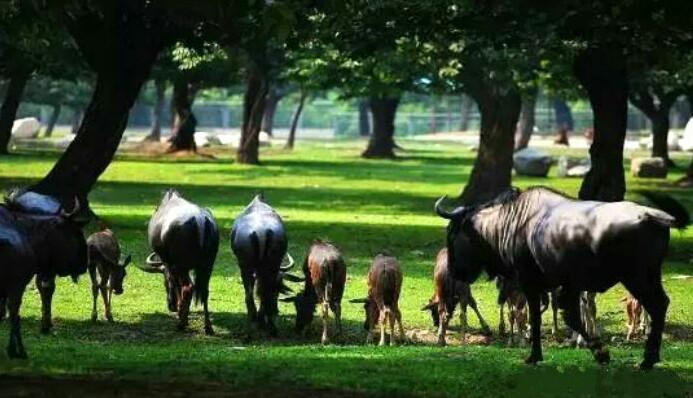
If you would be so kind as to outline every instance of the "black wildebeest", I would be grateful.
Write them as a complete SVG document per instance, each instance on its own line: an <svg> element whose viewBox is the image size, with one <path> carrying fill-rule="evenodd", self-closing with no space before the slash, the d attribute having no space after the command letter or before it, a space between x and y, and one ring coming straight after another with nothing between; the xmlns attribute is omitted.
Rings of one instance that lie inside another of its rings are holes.
<svg viewBox="0 0 693 398"><path fill-rule="evenodd" d="M448 257L447 248L443 248L437 254L433 277L434 281L434 293L428 304L421 309L430 311L434 326L438 327L438 344L442 346L446 346L446 332L450 318L452 317L458 303L460 307L461 341L465 341L466 330L468 325L467 320L467 307L471 307L479 320L482 330L486 334L490 334L490 328L479 311L477 305L476 301L472 295L470 285L454 278L448 265Z"/></svg>
<svg viewBox="0 0 693 398"><path fill-rule="evenodd" d="M669 244L670 227L684 227L690 220L685 209L671 198L648 194L648 198L659 207L664 207L676 217L660 210L625 201L612 203L574 200L547 188L537 187L522 192L514 188L485 204L445 210L442 205L444 197L437 201L435 208L438 215L449 220L447 239L450 259L456 277L470 283L476 280L484 268L490 276L516 277L529 302L532 341L531 354L525 362L534 363L542 360L540 333L540 304L542 292L561 286L557 303L564 311L564 317L568 326L582 335L598 362L603 363L609 361L609 355L599 338L588 336L580 318L580 291L604 292L619 281L641 302L652 318L652 329L647 340L641 368L648 369L661 359L659 354L663 327L669 300L662 286L661 266Z"/></svg>
<svg viewBox="0 0 693 398"><path fill-rule="evenodd" d="M185 199L174 189L168 189L149 222L148 231L149 244L153 251L146 259L146 265L138 267L147 272L156 273L163 273L169 311L177 312L179 320L178 329L183 330L187 327L190 307L194 294L195 302L203 304L205 333L209 335L214 334L208 308L209 284L219 246L219 237L217 224L209 210L201 208ZM191 270L194 274L194 285L190 277Z"/></svg>
<svg viewBox="0 0 693 398"><path fill-rule="evenodd" d="M123 281L126 275L126 267L132 259L129 254L125 259L121 259L121 251L120 246L116 237L112 230L106 228L94 233L87 238L88 256L88 268L92 285L92 290L93 302L91 320L97 321L97 302L99 291L104 302L105 316L108 321L112 322L113 320L111 309L112 297L113 292L117 295L123 294Z"/></svg>
<svg viewBox="0 0 693 398"><path fill-rule="evenodd" d="M366 343L370 343L373 338L373 330L378 323L380 324L380 346L385 345L385 332L386 324L389 323L390 329L390 346L395 344L394 328L395 322L399 325L400 338L403 342L405 337L401 319L401 313L398 304L403 278L401 267L395 257L378 254L373 261L368 274L368 294L366 298L350 300L354 303L363 303L366 317L364 327L368 332Z"/></svg>
<svg viewBox="0 0 693 398"><path fill-rule="evenodd" d="M74 279L86 271L86 245L79 229L70 219L79 211L79 205L76 200L74 210L70 213L65 212L60 205L48 209L23 206L26 202L19 199L26 192L6 197L6 204L0 206L0 278L0 320L4 317L6 309L9 309L10 325L10 333L7 353L10 358L27 358L21 337L19 311L26 286L34 275L63 276L70 276ZM43 301L44 322L50 324L50 302ZM33 199L39 199L33 192L27 195ZM51 198L40 199L53 203ZM60 246L61 242L67 245Z"/></svg>
<svg viewBox="0 0 693 398"><path fill-rule="evenodd" d="M276 335L277 331L273 320L278 314L278 299L279 293L289 292L282 280L302 281L301 279L286 272L295 264L289 255L289 265L282 266L283 259L287 256L288 241L282 218L264 201L264 197L260 194L255 197L234 222L230 237L231 248L236 257L240 268L245 294L245 300L249 321L256 322L272 336ZM257 310L254 298L256 283L261 309Z"/></svg>
<svg viewBox="0 0 693 398"><path fill-rule="evenodd" d="M323 328L321 342L325 344L329 343L328 328L328 310L332 310L335 316L338 333L341 333L341 300L343 295L346 279L346 265L340 251L332 244L319 240L315 240L310 247L304 261L303 270L305 281L303 291L295 296L283 299L281 301L293 302L296 310L296 328L299 333L304 331L311 325L316 305L320 303Z"/></svg>

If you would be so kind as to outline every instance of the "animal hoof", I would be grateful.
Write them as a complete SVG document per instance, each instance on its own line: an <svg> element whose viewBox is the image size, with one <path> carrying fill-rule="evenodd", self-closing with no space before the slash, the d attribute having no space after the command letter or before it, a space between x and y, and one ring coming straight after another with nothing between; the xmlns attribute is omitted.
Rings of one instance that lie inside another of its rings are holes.
<svg viewBox="0 0 693 398"><path fill-rule="evenodd" d="M205 326L205 334L209 336L213 336L215 334L213 329L211 325L209 326Z"/></svg>
<svg viewBox="0 0 693 398"><path fill-rule="evenodd" d="M610 355L608 349L607 349L603 347L594 352L594 357L596 361L600 364L608 364L610 361Z"/></svg>

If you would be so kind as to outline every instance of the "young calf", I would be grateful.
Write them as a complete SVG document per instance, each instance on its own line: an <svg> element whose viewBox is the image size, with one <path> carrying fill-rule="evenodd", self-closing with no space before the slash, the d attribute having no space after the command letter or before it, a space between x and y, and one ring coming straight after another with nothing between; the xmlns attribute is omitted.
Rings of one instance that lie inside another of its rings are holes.
<svg viewBox="0 0 693 398"><path fill-rule="evenodd" d="M105 313L106 318L109 322L113 321L111 309L112 294L120 295L123 291L123 281L126 275L126 267L132 259L129 255L121 261L121 252L119 244L114 234L111 230L107 228L93 234L87 239L88 257L88 269L92 284L93 305L91 319L97 321L97 299L99 291L104 301Z"/></svg>
<svg viewBox="0 0 693 398"><path fill-rule="evenodd" d="M311 324L316 305L320 304L323 326L321 342L325 344L329 343L328 330L328 311L331 309L335 316L338 333L341 333L341 300L343 295L346 279L346 265L340 252L333 244L319 240L315 240L309 249L304 262L303 269L305 279L303 291L295 296L279 300L294 303L296 311L296 330L300 333L305 331Z"/></svg>
<svg viewBox="0 0 693 398"><path fill-rule="evenodd" d="M373 338L373 330L377 323L380 323L380 340L379 345L385 345L385 331L386 323L389 322L390 328L390 344L395 345L394 328L395 321L399 324L400 340L404 340L404 332L401 321L401 313L398 307L398 302L403 278L400 266L396 258L379 254L374 259L368 274L368 296L364 299L350 300L354 303L363 303L366 314L364 327L368 332L366 343L370 343Z"/></svg>
<svg viewBox="0 0 693 398"><path fill-rule="evenodd" d="M434 326L438 327L438 344L442 346L446 346L446 332L450 318L454 315L455 306L460 305L461 338L464 342L467 326L467 306L471 307L476 314L481 325L482 329L485 334L490 334L490 328L479 311L469 285L453 278L448 265L448 255L447 248L443 248L438 252L433 276L434 282L434 293L428 304L421 310L430 311Z"/></svg>
<svg viewBox="0 0 693 398"><path fill-rule="evenodd" d="M646 334L649 333L650 320L649 316L642 306L641 303L630 294L626 295L621 302L625 302L626 310L626 314L628 319L627 324L627 330L626 341L630 341L633 336L642 333Z"/></svg>
<svg viewBox="0 0 693 398"><path fill-rule="evenodd" d="M501 277L498 277L496 282L499 292L498 299L498 303L500 307L499 316L499 334L503 335L506 331L505 322L504 308L507 304L508 310L508 319L510 330L508 341L508 345L512 345L516 343L516 332L518 336L520 345L524 345L528 332L528 327L527 322L528 318L527 299L520 289L518 282L514 279Z"/></svg>

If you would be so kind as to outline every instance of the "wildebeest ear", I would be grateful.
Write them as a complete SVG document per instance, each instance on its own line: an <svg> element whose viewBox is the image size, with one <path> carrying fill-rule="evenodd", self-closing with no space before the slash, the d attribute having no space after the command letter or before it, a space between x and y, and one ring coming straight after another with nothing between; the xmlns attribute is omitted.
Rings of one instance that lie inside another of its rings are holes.
<svg viewBox="0 0 693 398"><path fill-rule="evenodd" d="M358 299L352 299L348 301L351 303L353 303L360 304L366 303L370 300L367 298L360 298Z"/></svg>
<svg viewBox="0 0 693 398"><path fill-rule="evenodd" d="M122 261L121 265L122 267L126 267L131 261L131 255L129 255Z"/></svg>

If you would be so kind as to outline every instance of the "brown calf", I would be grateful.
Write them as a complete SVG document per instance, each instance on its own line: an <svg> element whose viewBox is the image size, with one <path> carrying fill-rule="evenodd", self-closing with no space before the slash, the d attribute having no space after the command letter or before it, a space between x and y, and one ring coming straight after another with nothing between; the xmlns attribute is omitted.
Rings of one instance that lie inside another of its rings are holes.
<svg viewBox="0 0 693 398"><path fill-rule="evenodd" d="M471 307L476 314L481 325L482 329L485 334L490 334L490 328L479 311L475 300L471 293L470 286L464 282L454 279L448 267L448 255L447 248L443 248L438 252L433 276L434 282L434 293L428 304L421 309L431 311L431 314L434 326L438 327L438 344L442 346L446 346L446 332L450 318L453 316L457 303L460 307L461 339L464 343L467 326L467 306Z"/></svg>
<svg viewBox="0 0 693 398"><path fill-rule="evenodd" d="M650 321L648 313L643 308L640 302L630 294L629 294L621 300L625 303L627 319L627 330L626 341L630 341L633 336L641 333L645 334L649 333Z"/></svg>
<svg viewBox="0 0 693 398"><path fill-rule="evenodd" d="M516 280L508 278L499 277L497 280L497 287L499 291L498 299L498 303L500 307L499 316L499 334L504 335L506 332L504 308L507 304L508 310L508 320L510 328L508 339L508 345L514 345L519 340L520 345L524 345L526 341L526 337L528 333L528 327L527 323L528 317L527 301L526 296L522 293Z"/></svg>
<svg viewBox="0 0 693 398"><path fill-rule="evenodd" d="M385 345L385 331L386 323L389 322L390 330L390 345L395 345L394 328L395 321L399 325L400 340L404 341L404 332L401 320L401 313L398 307L398 302L403 278L400 266L396 258L379 254L374 259L368 274L368 296L364 299L350 300L355 303L363 303L366 314L364 327L368 332L366 343L370 343L373 338L373 330L378 322L380 326L380 340L379 345Z"/></svg>
<svg viewBox="0 0 693 398"><path fill-rule="evenodd" d="M93 302L91 318L93 322L97 320L97 305L98 293L100 292L104 302L106 319L111 323L113 320L111 309L112 294L120 295L123 291L123 281L126 275L126 267L131 260L131 256L127 256L124 260L120 259L121 253L119 244L114 234L111 230L107 228L93 234L87 239L88 257L88 269L92 284L92 290Z"/></svg>
<svg viewBox="0 0 693 398"><path fill-rule="evenodd" d="M337 331L341 334L341 300L343 295L346 279L346 266L341 253L333 244L319 240L315 240L309 249L304 262L303 269L305 279L304 290L293 297L279 299L282 301L294 303L296 311L296 330L300 333L306 331L312 321L316 305L320 304L323 327L321 341L323 345L329 343L328 330L328 313L331 308L335 316Z"/></svg>

